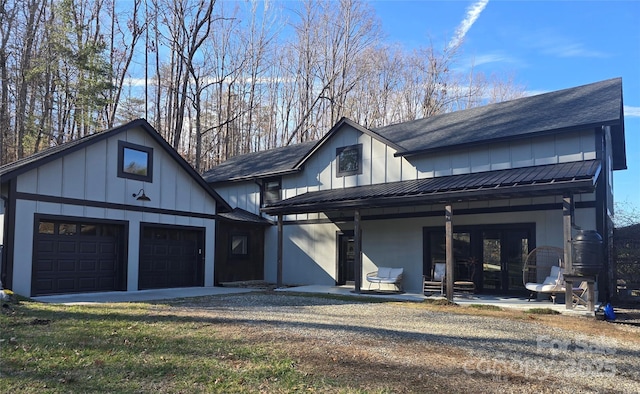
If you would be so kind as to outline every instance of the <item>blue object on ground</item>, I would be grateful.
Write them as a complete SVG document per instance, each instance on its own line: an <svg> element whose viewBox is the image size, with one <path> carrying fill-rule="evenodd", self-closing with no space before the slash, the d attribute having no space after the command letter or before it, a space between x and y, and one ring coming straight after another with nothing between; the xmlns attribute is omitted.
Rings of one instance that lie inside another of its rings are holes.
<svg viewBox="0 0 640 394"><path fill-rule="evenodd" d="M605 319L608 320L615 320L616 317L615 314L614 310L610 303L607 303L605 307L604 306L604 311Z"/></svg>

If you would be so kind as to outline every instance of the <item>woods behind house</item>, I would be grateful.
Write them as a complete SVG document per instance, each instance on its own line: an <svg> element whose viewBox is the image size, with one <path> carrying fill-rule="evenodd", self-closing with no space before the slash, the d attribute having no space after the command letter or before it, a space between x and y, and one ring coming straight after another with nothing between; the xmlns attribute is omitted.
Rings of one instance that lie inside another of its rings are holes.
<svg viewBox="0 0 640 394"><path fill-rule="evenodd" d="M282 2L266 1L120 0L4 0L0 12L0 165L47 148L110 128L135 118L145 117L197 170L204 171L234 155L321 138L343 115L367 127L377 127L522 96L525 90L509 76L486 75L474 69L472 58L463 53L464 42L445 38L429 39L429 26L424 26L424 37L415 37L422 45L411 48L387 41L380 21L369 3L359 0Z"/></svg>

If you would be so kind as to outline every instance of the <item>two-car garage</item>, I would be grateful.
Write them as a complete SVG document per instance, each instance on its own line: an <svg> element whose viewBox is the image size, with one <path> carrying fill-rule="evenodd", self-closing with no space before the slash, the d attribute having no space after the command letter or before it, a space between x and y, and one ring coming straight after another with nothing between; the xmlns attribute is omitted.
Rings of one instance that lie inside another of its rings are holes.
<svg viewBox="0 0 640 394"><path fill-rule="evenodd" d="M0 167L0 280L3 286L23 296L38 296L96 292L130 291L182 287L214 287L215 232L218 209L230 210L229 206L175 150L142 118L125 125L60 145Z"/></svg>
<svg viewBox="0 0 640 394"><path fill-rule="evenodd" d="M34 235L34 257L32 281L32 296L103 291L120 291L127 289L127 227L125 223L116 221L90 221L73 218L57 218L37 217ZM150 289L199 286L204 286L204 229L194 227L158 225L141 223L138 283L138 289Z"/></svg>

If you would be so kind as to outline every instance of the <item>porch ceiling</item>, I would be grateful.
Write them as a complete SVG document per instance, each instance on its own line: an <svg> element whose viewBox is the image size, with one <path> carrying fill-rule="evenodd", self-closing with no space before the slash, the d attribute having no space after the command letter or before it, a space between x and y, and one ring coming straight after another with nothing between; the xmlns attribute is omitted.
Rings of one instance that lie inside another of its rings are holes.
<svg viewBox="0 0 640 394"><path fill-rule="evenodd" d="M269 215L334 211L346 209L369 208L483 200L593 192L602 165L599 160L583 161L500 170L389 183L310 192L308 192L265 207L261 210Z"/></svg>

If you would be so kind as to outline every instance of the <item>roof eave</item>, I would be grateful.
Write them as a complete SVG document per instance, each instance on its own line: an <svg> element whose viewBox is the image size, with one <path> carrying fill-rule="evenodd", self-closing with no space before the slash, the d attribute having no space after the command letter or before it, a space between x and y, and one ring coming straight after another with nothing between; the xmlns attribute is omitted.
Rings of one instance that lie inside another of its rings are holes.
<svg viewBox="0 0 640 394"><path fill-rule="evenodd" d="M574 126L557 129L545 130L519 135L513 135L505 137L468 142L464 143L413 150L409 151L398 152L394 154L394 157L407 157L430 153L447 149L461 149L472 146L476 146L479 144L492 144L498 142L515 141L530 138L533 136L538 137L560 133L591 129L606 126L611 126L615 127L621 123L619 118L617 119L594 123Z"/></svg>
<svg viewBox="0 0 640 394"><path fill-rule="evenodd" d="M553 182L545 184L536 184L518 185L503 187L498 186L469 190L469 189L404 196L397 196L366 198L360 198L336 201L330 201L319 204L311 203L306 203L287 206L277 206L261 208L262 212L273 216L281 214L295 214L338 211L347 209L395 207L409 205L441 203L445 204L457 202L537 196L560 195L571 193L589 193L595 190L596 176L586 179Z"/></svg>
<svg viewBox="0 0 640 394"><path fill-rule="evenodd" d="M222 180L210 181L205 180L208 184L213 185L219 185L229 183L236 183L250 181L255 181L261 179L273 178L278 176L289 175L298 173L304 169L302 168L298 168L296 169L291 169L259 174L254 174L240 177L236 177Z"/></svg>

